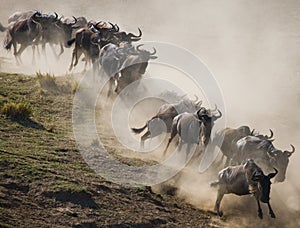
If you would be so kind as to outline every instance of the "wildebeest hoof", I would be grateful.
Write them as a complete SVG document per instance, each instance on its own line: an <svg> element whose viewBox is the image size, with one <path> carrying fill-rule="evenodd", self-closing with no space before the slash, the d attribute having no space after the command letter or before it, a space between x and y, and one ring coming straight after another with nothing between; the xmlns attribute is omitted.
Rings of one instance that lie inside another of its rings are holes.
<svg viewBox="0 0 300 228"><path fill-rule="evenodd" d="M270 214L272 218L276 218L275 214L273 213Z"/></svg>
<svg viewBox="0 0 300 228"><path fill-rule="evenodd" d="M224 216L223 215L223 212L221 211L216 213L218 214L217 215L220 217Z"/></svg>
<svg viewBox="0 0 300 228"><path fill-rule="evenodd" d="M263 219L263 215L264 214L260 213L258 215L260 219Z"/></svg>

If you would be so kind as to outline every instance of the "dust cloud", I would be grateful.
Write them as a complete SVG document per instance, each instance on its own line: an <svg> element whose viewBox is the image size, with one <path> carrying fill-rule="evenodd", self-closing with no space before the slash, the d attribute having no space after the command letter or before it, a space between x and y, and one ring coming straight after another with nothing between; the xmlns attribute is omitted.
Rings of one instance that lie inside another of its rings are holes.
<svg viewBox="0 0 300 228"><path fill-rule="evenodd" d="M265 205L263 207L265 218L261 222L256 216L256 203L251 198L226 195L222 204L227 219L226 224L237 227L241 226L246 227L254 226L263 227L294 227L300 225L299 217L300 213L300 183L299 179L300 151L299 115L300 111L299 101L300 71L299 65L300 59L300 2L295 0L286 1L274 0L261 1L257 0L249 1L230 0L226 1L212 1L208 0L194 1L127 0L57 1L29 1L3 0L1 6L0 21L6 26L8 16L14 12L35 9L45 12L55 12L65 16L85 16L89 19L111 21L118 24L121 29L136 33L139 26L143 32L143 41L160 41L172 43L185 48L197 55L209 68L214 75L223 93L226 107L226 120L228 126L235 127L246 124L263 133L267 133L270 127L275 133L275 146L283 150L290 149L290 143L296 147L296 152L291 156L285 183L272 185L271 200L274 211L277 215L276 221L269 219ZM184 198L189 202L201 208L212 210L217 192L210 188L208 183L216 178L216 171L209 171L209 174L202 174L186 169L176 182L179 196ZM58 62L51 54L51 50L47 50L47 60L40 57L35 66L30 65L31 49L24 52L23 59L25 64L21 66L16 66L12 54L4 50L0 50L1 60L0 71L6 71L30 74L39 71L52 73L57 75L66 73L71 60L71 49L67 49ZM144 118L140 117L135 123L142 126L150 115L148 111ZM151 64L146 75L151 78ZM80 65L75 71L81 71L84 65ZM177 83L184 84L181 80L176 77ZM158 110L154 107L153 114ZM4 33L2 33L0 38L4 38Z"/></svg>

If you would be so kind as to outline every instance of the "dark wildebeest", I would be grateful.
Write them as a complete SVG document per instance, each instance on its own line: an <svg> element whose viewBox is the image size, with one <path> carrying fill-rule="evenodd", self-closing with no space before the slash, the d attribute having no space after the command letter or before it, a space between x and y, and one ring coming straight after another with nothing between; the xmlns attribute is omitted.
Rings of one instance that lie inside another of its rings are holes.
<svg viewBox="0 0 300 228"><path fill-rule="evenodd" d="M101 48L100 52L99 61L100 66L102 71L108 76L109 80L109 87L107 97L109 97L112 93L115 78L116 80L124 62L129 55L134 53L136 52L134 48L134 46L129 43L125 42L123 42L118 45L111 43L107 44Z"/></svg>
<svg viewBox="0 0 300 228"><path fill-rule="evenodd" d="M254 132L254 128L251 132L249 127L247 126L240 126L239 128L233 129L235 128L230 128L228 127L224 129L217 132L214 138L214 140L219 138L222 137L223 139L222 143L220 147L222 154L226 157L225 168L229 165L232 158L236 152L237 148L236 142L240 139L247 136L256 134L254 135L262 139L270 139L273 137L273 133L271 129L270 130L271 133L270 136L257 134Z"/></svg>
<svg viewBox="0 0 300 228"><path fill-rule="evenodd" d="M47 26L57 20L57 15L55 12L55 16L42 14L40 12L36 12L27 19L16 21L13 25L9 27L6 35L5 44L5 49L9 50L13 44L14 53L17 63L21 63L21 59L20 56L27 46L32 45L33 49L33 63L35 59L35 47L40 41L42 33L42 28ZM22 44L17 52L17 43Z"/></svg>
<svg viewBox="0 0 300 228"><path fill-rule="evenodd" d="M116 80L116 86L115 91L116 93L120 93L125 87L133 82L138 80L141 79L142 75L144 75L148 66L149 60L157 59L157 56L155 56L156 52L156 50L154 47L152 52L139 48L144 45L142 44L139 45L137 45L135 49L136 51L128 55L127 56L121 67L120 74L117 75Z"/></svg>
<svg viewBox="0 0 300 228"><path fill-rule="evenodd" d="M67 43L67 41L71 39L72 31L78 27L74 25L77 23L77 19L73 16L73 21L66 20L62 21L61 19L58 20L54 23L50 24L50 26L42 29L42 49L45 54L45 47L48 42L56 58L60 58L59 57L64 51L64 47L66 47ZM60 47L60 53L56 55L53 45L59 45Z"/></svg>
<svg viewBox="0 0 300 228"><path fill-rule="evenodd" d="M274 177L278 172L275 168L275 173L271 173L266 176L261 169L253 160L249 159L243 164L236 166L230 166L220 171L218 175L218 180L211 183L211 186L218 186L217 199L215 205L215 210L220 217L223 214L220 210L220 206L222 199L224 195L232 193L240 196L245 195L252 194L256 199L258 207L258 215L262 220L263 216L262 210L260 205L260 201L268 204L269 212L272 218L275 218L275 215L271 207L270 202L270 195L271 183L270 179Z"/></svg>
<svg viewBox="0 0 300 228"><path fill-rule="evenodd" d="M207 146L209 141L211 132L214 122L218 119L222 117L222 113L218 110L219 115L213 115L211 111L202 107L194 113L187 113L187 112L180 114L173 119L171 130L171 135L169 139L163 155L165 155L170 144L175 136L179 133L179 143L178 150L180 151L183 144L187 143L187 152L186 156L188 157L192 144L197 144L198 146L201 140L202 146Z"/></svg>
<svg viewBox="0 0 300 228"><path fill-rule="evenodd" d="M111 28L103 27L99 27L100 21L94 25L93 23L88 23L88 27L83 28L79 29L75 32L75 37L67 42L68 46L71 46L75 41L75 46L73 50L71 63L69 69L70 70L78 64L78 61L81 55L84 54L85 66L85 70L89 62L95 63L96 60L98 60L100 52L100 48L108 43L110 39L111 35Z"/></svg>
<svg viewBox="0 0 300 228"><path fill-rule="evenodd" d="M171 132L172 121L176 115L186 112L193 112L201 107L202 101L197 98L193 101L189 99L183 99L183 96L180 102L173 104L163 104L159 109L155 116L154 116L149 120L146 123L143 127L139 128L131 128L131 129L135 134L139 134L147 128L147 130L141 137L141 147L145 146L144 145L145 140L151 138L155 137L161 134L165 131L168 133ZM162 124L165 124L166 128L163 127Z"/></svg>
<svg viewBox="0 0 300 228"><path fill-rule="evenodd" d="M282 151L274 147L272 140L261 139L255 136L247 136L237 141L237 152L232 159L233 164L238 164L248 158L252 159L266 172L270 171L273 167L277 168L279 173L276 178L274 182L283 182L285 179L287 168L289 162L289 158L295 150L295 146L291 145L293 151Z"/></svg>

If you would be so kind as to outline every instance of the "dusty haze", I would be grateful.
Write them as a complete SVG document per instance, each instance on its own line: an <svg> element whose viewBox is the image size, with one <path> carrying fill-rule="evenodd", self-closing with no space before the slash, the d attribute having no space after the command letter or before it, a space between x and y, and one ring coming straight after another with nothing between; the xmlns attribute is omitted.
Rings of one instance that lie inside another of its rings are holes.
<svg viewBox="0 0 300 228"><path fill-rule="evenodd" d="M272 189L272 198L273 208L278 218L274 221L268 220L267 207L263 206L265 221L256 225L279 227L294 227L300 224L299 218L300 212L300 183L299 178L300 152L299 116L300 56L300 2L295 0L284 1L278 0L254 1L201 1L159 1L134 0L86 1L75 0L59 1L39 1L29 0L25 1L3 0L1 6L0 22L7 26L7 18L14 12L35 9L45 12L56 12L65 16L85 16L89 19L111 21L118 24L121 29L132 32L137 32L137 27L142 28L144 41L161 41L173 43L189 50L199 57L212 71L222 90L226 104L226 117L228 126L236 127L243 124L247 124L263 133L267 133L269 128L273 129L275 134L275 146L284 149L290 149L289 143L295 145L296 151L291 158L287 173L287 180L282 184L273 184ZM48 61L41 59L36 66L32 66L25 56L31 56L31 50L26 50L23 57L26 66L16 66L12 54L2 49L0 54L1 61L0 70L29 74L39 70L57 74L66 74L71 58L71 50L66 50L59 62L55 62L49 49ZM194 173L186 176L179 181L181 191L180 195L201 208L212 209L217 194L208 187L209 178ZM225 196L223 203L224 212L230 217L236 216L229 208L242 214L242 218L237 224L243 221L248 222L252 217L243 219L246 213L240 210L241 205L231 205L228 199L241 200L236 196ZM256 215L256 206L252 199L253 206L250 214ZM146 74L151 75L151 66ZM207 195L208 190L213 193ZM82 66L76 69L81 71ZM5 36L2 32L1 39ZM180 84L185 82L176 81ZM235 222L234 218L229 220Z"/></svg>

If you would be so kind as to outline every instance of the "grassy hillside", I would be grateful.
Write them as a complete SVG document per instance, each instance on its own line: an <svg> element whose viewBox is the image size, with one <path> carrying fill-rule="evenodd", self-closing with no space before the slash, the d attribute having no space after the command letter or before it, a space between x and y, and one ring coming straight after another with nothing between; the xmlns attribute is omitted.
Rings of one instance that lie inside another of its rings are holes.
<svg viewBox="0 0 300 228"><path fill-rule="evenodd" d="M30 118L11 117L3 111L0 118L0 227L14 227L18 226L27 227L104 227L137 227L168 226L219 227L213 214L195 208L169 195L161 195L153 193L150 188L127 188L109 182L94 173L85 163L76 147L71 128L71 111L73 95L76 85L64 78L58 79L42 75L30 76L0 73L0 108L9 103L18 104L26 104L30 110Z"/></svg>

